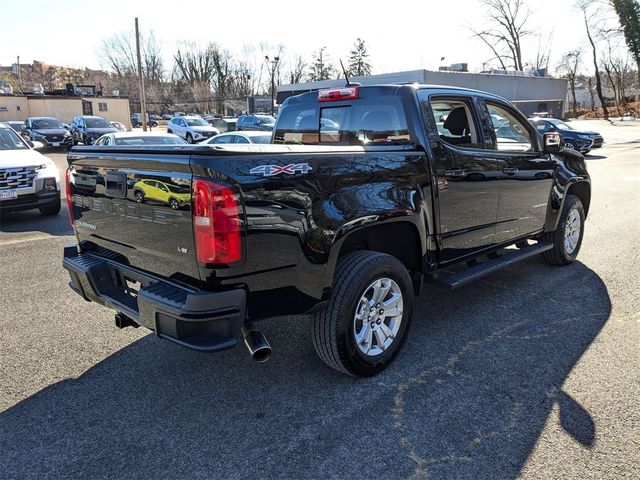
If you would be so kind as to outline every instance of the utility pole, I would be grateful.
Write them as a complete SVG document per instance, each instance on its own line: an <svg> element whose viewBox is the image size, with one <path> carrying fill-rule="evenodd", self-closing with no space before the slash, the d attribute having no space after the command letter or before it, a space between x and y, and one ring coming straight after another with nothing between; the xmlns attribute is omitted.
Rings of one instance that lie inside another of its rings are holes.
<svg viewBox="0 0 640 480"><path fill-rule="evenodd" d="M140 49L139 29L138 24L138 19L139 18L135 17L135 31L136 41L137 65L139 81L140 98L143 129L145 133L147 130L146 98L144 79L142 72L141 56Z"/></svg>
<svg viewBox="0 0 640 480"><path fill-rule="evenodd" d="M22 86L21 68L20 63L20 56L17 56L17 67L18 85L20 93L21 94L23 93Z"/></svg>
<svg viewBox="0 0 640 480"><path fill-rule="evenodd" d="M268 55L265 58L265 59L270 70L271 80L271 115L274 116L275 112L274 96L275 94L275 73L279 60L279 56L275 56L271 61Z"/></svg>

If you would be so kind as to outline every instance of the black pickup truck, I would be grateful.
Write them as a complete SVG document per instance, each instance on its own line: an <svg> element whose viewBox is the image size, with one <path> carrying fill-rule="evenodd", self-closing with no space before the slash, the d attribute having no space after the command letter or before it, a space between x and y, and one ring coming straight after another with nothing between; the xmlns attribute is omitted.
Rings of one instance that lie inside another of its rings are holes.
<svg viewBox="0 0 640 480"><path fill-rule="evenodd" d="M325 364L350 375L369 376L383 370L400 350L411 320L414 298L422 288L456 288L507 265L538 254L549 264L568 265L577 257L590 201L590 180L581 154L563 147L558 133L540 135L522 114L503 98L472 90L413 84L340 88L307 93L287 99L279 115L270 145L209 145L157 147L75 147L68 155L67 200L78 243L65 248L63 264L71 276L70 287L84 298L115 310L118 327L145 325L162 338L203 352L231 348L243 339L255 360L265 360L271 347L256 326L259 320L275 316L310 313L313 317L313 344ZM177 210L167 202L172 190L186 196Z"/></svg>

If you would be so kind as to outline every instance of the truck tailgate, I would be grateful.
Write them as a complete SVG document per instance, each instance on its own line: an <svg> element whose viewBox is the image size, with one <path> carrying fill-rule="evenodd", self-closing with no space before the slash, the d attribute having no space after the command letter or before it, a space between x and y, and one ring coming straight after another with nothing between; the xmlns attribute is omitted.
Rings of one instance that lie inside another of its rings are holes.
<svg viewBox="0 0 640 480"><path fill-rule="evenodd" d="M103 248L121 255L123 261L143 270L178 280L186 277L198 279L198 269L195 256L191 208L191 189L192 175L189 164L189 155L161 153L151 159L149 153L143 154L120 151L107 153L84 148L70 152L68 157L70 190L73 200L73 211L78 239L83 249L99 253Z"/></svg>

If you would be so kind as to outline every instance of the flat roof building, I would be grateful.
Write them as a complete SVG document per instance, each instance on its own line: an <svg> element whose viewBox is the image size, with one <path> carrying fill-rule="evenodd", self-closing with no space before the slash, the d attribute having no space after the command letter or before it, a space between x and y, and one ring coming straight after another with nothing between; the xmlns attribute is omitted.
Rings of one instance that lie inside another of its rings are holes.
<svg viewBox="0 0 640 480"><path fill-rule="evenodd" d="M0 122L12 120L25 120L29 117L41 116L54 117L65 123L71 122L74 117L84 115L93 115L106 117L109 121L118 121L130 128L131 124L129 99L125 97L115 97L93 96L89 97L54 95L0 95Z"/></svg>
<svg viewBox="0 0 640 480"><path fill-rule="evenodd" d="M453 86L473 89L492 93L503 97L512 102L526 115L530 115L536 112L549 112L555 117L564 117L565 101L567 90L567 80L547 77L531 76L521 72L487 73L474 73L447 71L413 70L407 71L349 78L350 80L365 85L412 83ZM345 79L337 79L295 84L279 85L277 92L277 104L282 104L287 97L320 89L345 86Z"/></svg>

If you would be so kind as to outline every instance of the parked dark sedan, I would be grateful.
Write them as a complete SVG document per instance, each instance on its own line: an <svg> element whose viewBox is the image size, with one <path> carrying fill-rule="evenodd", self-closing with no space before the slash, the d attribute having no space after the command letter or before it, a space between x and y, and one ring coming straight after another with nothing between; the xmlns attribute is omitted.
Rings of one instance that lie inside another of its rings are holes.
<svg viewBox="0 0 640 480"><path fill-rule="evenodd" d="M22 134L25 139L29 141L34 141L41 142L45 147L66 148L71 148L73 145L73 139L72 135L59 120L53 117L29 117L24 123Z"/></svg>
<svg viewBox="0 0 640 480"><path fill-rule="evenodd" d="M275 118L269 115L255 114L251 114L247 115L242 115L237 119L236 129L240 131L244 130L265 131L272 131L275 124Z"/></svg>
<svg viewBox="0 0 640 480"><path fill-rule="evenodd" d="M74 118L73 122L70 124L71 132L74 138L74 142L76 143L80 142L86 145L89 145L104 134L117 132L118 130L110 124L108 120L103 117L95 116L80 116Z"/></svg>
<svg viewBox="0 0 640 480"><path fill-rule="evenodd" d="M592 148L600 148L603 144L603 138L598 132L576 130L567 123L555 118L532 118L530 121L540 133L555 132L559 133L563 139L565 147L578 151L584 154L589 153Z"/></svg>

